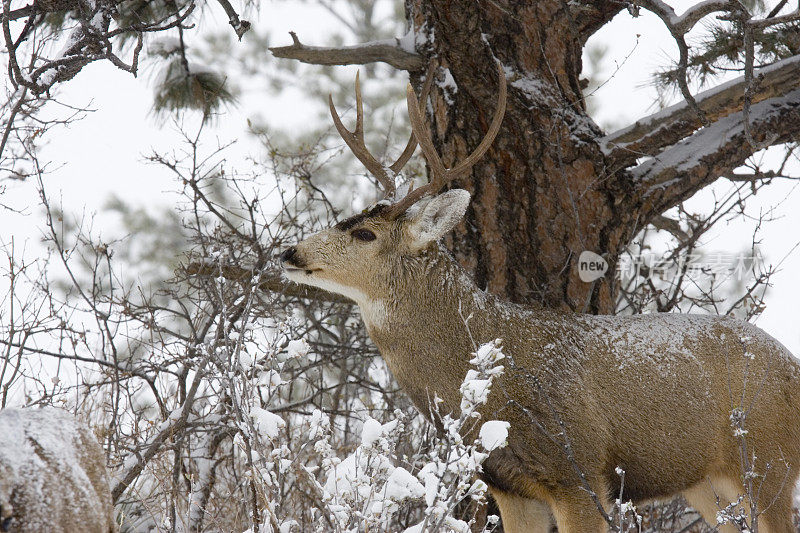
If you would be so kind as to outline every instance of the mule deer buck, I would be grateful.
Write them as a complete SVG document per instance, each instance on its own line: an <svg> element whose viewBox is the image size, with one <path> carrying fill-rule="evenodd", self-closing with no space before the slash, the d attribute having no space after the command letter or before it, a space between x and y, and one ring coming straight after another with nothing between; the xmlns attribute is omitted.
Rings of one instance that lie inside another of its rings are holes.
<svg viewBox="0 0 800 533"><path fill-rule="evenodd" d="M413 137L398 161L387 167L379 163L364 145L362 101L356 77L356 129L348 132L330 101L333 123L349 147L384 187L387 198L368 210L308 238L280 254L286 278L344 295L358 304L368 332L396 378L418 408L427 414L434 394L443 400L441 412L458 411L460 399L459 386L467 371L474 344L500 338L515 364L497 381L481 415L511 422L507 447L493 451L483 466L483 477L497 501L506 532L549 531L551 512L561 533L605 530L608 526L599 507L609 510L622 485L617 468L625 471L623 501L643 502L682 493L712 526L718 510L739 497L753 496L762 531L792 532L792 489L800 471L800 366L785 347L753 325L726 317L672 314L599 317L510 304L480 289L437 241L461 221L471 197L467 191L455 189L436 195L451 180L466 173L489 148L500 127L505 108L506 82L501 68L497 109L486 136L472 154L454 168L446 168L435 149L422 115L432 77L430 72L420 102L410 85L406 95ZM393 203L394 176L410 158L418 141L431 171L431 181ZM750 479L757 490L745 491L742 479ZM752 460L752 469L745 477L742 465ZM732 427L732 418L747 427Z"/></svg>

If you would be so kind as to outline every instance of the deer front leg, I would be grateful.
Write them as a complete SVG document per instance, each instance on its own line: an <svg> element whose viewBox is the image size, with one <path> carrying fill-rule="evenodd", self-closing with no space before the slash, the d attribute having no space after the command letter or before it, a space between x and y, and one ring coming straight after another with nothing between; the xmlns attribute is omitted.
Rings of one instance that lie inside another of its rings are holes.
<svg viewBox="0 0 800 533"><path fill-rule="evenodd" d="M492 489L491 493L499 508L503 526L505 533L550 533L552 518L549 507L544 502Z"/></svg>
<svg viewBox="0 0 800 533"><path fill-rule="evenodd" d="M571 491L566 491L554 496L552 507L553 513L559 533L607 533L608 525L596 504L589 494L581 488L576 487ZM610 509L610 504L603 499L602 504L605 510Z"/></svg>

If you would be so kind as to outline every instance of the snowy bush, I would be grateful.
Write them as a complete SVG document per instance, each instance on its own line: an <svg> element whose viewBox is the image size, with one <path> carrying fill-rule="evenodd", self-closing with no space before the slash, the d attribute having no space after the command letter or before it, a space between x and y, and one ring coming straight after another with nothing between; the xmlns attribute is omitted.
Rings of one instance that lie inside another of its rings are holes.
<svg viewBox="0 0 800 533"><path fill-rule="evenodd" d="M409 515L417 515L415 523L407 528L406 532L441 531L470 532L470 523L454 515L454 508L466 500L483 502L487 488L484 482L474 480L490 450L506 445L508 422L488 421L480 426L480 437L473 442L465 442L463 435L470 432L480 420L479 408L485 403L494 378L503 371L503 367L495 364L503 358L499 341L479 347L471 362L477 368L468 372L461 387L462 395L461 414L456 418L449 413L437 413L442 429L439 440L428 450L410 457L398 455L398 444L408 429L408 417L402 411L395 411L391 420L383 423L368 416L361 425L360 444L344 459L337 458L331 440L331 424L319 410L312 414L312 430L308 436L314 440L313 447L321 459L319 475L313 468L304 467L304 471L311 482L327 515L327 520L319 524L317 531L346 531L397 530L397 514L405 509Z"/></svg>

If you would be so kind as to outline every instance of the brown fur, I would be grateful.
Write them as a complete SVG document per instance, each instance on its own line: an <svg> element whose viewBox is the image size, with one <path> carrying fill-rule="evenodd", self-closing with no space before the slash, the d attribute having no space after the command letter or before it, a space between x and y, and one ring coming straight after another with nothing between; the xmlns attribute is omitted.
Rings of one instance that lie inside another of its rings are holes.
<svg viewBox="0 0 800 533"><path fill-rule="evenodd" d="M85 532L108 533L116 530L108 474L105 465L105 455L89 429L75 420L69 413L53 408L31 409L7 409L0 411L0 531L23 532Z"/></svg>
<svg viewBox="0 0 800 533"><path fill-rule="evenodd" d="M509 532L529 531L531 521L542 520L541 507L530 500L546 502L561 532L604 530L605 522L574 471L577 463L607 510L620 489L616 466L626 471L624 498L639 502L685 493L713 525L717 505L704 488L720 484L722 506L742 492L739 447L728 417L737 405L749 409L746 424L748 449L757 456L756 472L766 474L759 494L760 528L774 532L791 531L791 495L800 467L800 366L784 347L755 326L729 318L692 315L589 316L510 304L478 289L445 250L416 237L422 206L402 220L390 221L377 214L363 217L343 230L332 227L298 244L294 260L305 269L288 271L289 279L334 290L358 302L368 331L399 383L426 415L434 393L444 400L444 410L459 411L459 386L470 366L468 360L476 345L500 338L510 361L481 413L484 419L504 419L511 423L508 447L494 451L484 465L485 477L497 498ZM366 227L378 236L371 242L356 241L348 231ZM561 444L559 418L564 424L575 459L570 462Z"/></svg>

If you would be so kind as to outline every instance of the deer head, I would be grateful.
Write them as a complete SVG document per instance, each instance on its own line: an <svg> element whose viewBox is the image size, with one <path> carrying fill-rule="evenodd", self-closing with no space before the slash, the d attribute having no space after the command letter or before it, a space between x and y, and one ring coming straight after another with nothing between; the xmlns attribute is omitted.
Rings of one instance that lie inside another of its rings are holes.
<svg viewBox="0 0 800 533"><path fill-rule="evenodd" d="M346 130L330 98L330 111L336 129L354 154L375 177L383 188L384 199L373 207L309 238L286 250L280 256L286 277L295 282L316 286L348 297L361 304L390 296L404 262L421 255L460 221L466 211L470 197L468 191L456 189L434 196L456 177L465 175L488 150L499 130L504 114L507 92L503 68L498 64L499 89L497 109L487 133L476 149L463 161L452 168L446 168L434 147L422 110L425 105L433 78L433 69L429 69L420 99L409 84L407 90L407 104L412 133L405 149L397 161L388 166L381 164L365 147L363 127L363 109L359 80L356 75L356 126L354 131ZM401 199L395 199L396 190L395 178L414 153L418 142L430 167L431 178L429 183L416 189L411 188Z"/></svg>

